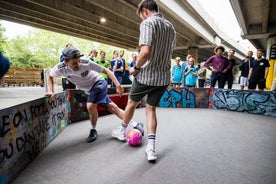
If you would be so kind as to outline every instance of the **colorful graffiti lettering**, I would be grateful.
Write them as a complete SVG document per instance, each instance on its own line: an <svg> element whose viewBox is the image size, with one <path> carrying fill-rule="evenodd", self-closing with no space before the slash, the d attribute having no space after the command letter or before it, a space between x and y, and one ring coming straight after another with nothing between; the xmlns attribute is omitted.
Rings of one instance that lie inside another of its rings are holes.
<svg viewBox="0 0 276 184"><path fill-rule="evenodd" d="M213 106L213 108L218 109L224 109L234 111L242 112L246 112L256 114L261 114L271 116L276 116L276 92L272 92L264 91L266 92L248 91L232 90L218 89L214 89L212 92L213 96L210 96L210 101Z"/></svg>
<svg viewBox="0 0 276 184"><path fill-rule="evenodd" d="M55 100L49 101L49 98L43 98L28 102L24 104L11 107L0 111L0 176L4 176L8 183L14 179L51 141L68 125L68 106L66 92L55 95Z"/></svg>

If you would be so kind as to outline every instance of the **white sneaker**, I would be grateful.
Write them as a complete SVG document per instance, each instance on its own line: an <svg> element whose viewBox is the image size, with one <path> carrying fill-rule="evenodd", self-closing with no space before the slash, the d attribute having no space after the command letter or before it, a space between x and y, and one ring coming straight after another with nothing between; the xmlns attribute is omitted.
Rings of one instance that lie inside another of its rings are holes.
<svg viewBox="0 0 276 184"><path fill-rule="evenodd" d="M147 160L150 161L155 161L157 158L157 154L154 149L146 149Z"/></svg>
<svg viewBox="0 0 276 184"><path fill-rule="evenodd" d="M112 130L112 134L111 132L112 137L114 137L121 141L126 141L126 131L121 128L121 126L117 128Z"/></svg>

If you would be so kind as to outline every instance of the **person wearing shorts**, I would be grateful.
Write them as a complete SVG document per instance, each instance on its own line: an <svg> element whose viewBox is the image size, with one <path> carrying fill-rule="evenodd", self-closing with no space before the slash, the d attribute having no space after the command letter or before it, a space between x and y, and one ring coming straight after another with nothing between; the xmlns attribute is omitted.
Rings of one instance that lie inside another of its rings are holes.
<svg viewBox="0 0 276 184"><path fill-rule="evenodd" d="M87 102L87 108L89 113L89 117L92 127L86 142L92 142L96 140L98 134L96 130L96 126L98 117L97 105L101 105L121 119L123 118L124 111L111 101L107 94L108 89L107 85L107 81L102 77L100 73L104 73L115 83L117 93L122 96L124 90L114 75L110 70L103 67L99 65L94 62L89 62L88 60L79 58L82 56L77 48L73 47L66 47L62 52L64 58L64 62L57 64L51 71L49 75L49 92L45 95L52 97L54 94L54 77L61 76L65 76L69 80L76 85L78 89L82 90L88 95Z"/></svg>
<svg viewBox="0 0 276 184"><path fill-rule="evenodd" d="M269 65L270 67L268 60L264 58L263 57L264 52L260 49L258 49L257 52L257 58L251 62L248 78L249 83L248 88L250 90L255 90L258 84L258 87L259 91L263 91L266 87L266 80L268 73Z"/></svg>
<svg viewBox="0 0 276 184"><path fill-rule="evenodd" d="M248 51L246 59L245 59L240 62L239 68L241 72L239 83L240 83L240 89L243 90L244 90L245 86L248 86L248 76L251 63L254 59L252 56L253 56L253 51Z"/></svg>
<svg viewBox="0 0 276 184"><path fill-rule="evenodd" d="M144 96L147 96L146 105L146 110L147 136L148 140L146 148L147 161L154 161L158 158L155 149L155 141L157 124L156 109L159 103L160 99L170 83L171 73L170 71L172 52L175 45L175 30L171 23L162 16L158 11L157 1L153 0L142 0L138 7L137 13L143 21L140 25L140 36L139 40L140 52L134 68L130 68L129 71L134 77L133 83L130 92L129 98L123 119L122 125L112 131L112 136L124 142L126 134L126 129L133 116L135 110Z"/></svg>

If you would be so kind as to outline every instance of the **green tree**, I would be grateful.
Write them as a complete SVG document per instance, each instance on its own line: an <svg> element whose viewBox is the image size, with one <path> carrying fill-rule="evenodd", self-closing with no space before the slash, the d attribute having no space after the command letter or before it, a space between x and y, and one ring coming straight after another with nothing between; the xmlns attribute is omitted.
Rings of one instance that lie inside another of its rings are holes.
<svg viewBox="0 0 276 184"><path fill-rule="evenodd" d="M36 29L24 36L19 36L14 38L9 41L7 46L5 47L7 51L7 56L10 58L12 66L27 67L41 67L43 68L52 67L59 62L59 59L63 49L64 49L66 44L70 43L74 46L80 49L81 53L87 56L92 49L100 50L104 50L106 53L106 58L109 62L112 59L114 50L122 50L122 48L115 47L83 39L61 34L39 29ZM128 56L130 55L128 51L124 49L126 51L124 57L128 63Z"/></svg>
<svg viewBox="0 0 276 184"><path fill-rule="evenodd" d="M7 40L4 36L5 29L2 25L0 21L0 50L4 55L5 51L4 48L8 47L7 46Z"/></svg>

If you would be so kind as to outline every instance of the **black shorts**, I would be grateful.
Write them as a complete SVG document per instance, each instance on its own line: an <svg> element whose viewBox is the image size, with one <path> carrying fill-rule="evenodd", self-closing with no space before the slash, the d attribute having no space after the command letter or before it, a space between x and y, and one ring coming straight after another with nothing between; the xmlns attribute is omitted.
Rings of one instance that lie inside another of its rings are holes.
<svg viewBox="0 0 276 184"><path fill-rule="evenodd" d="M258 85L258 89L261 89L262 90L266 88L266 81L264 80L259 80L257 81L253 80L249 80L248 90L249 89L256 89L257 84Z"/></svg>
<svg viewBox="0 0 276 184"><path fill-rule="evenodd" d="M141 101L142 98L147 95L147 98L146 103L152 106L158 106L161 98L166 89L167 89L168 85L164 86L150 86L139 83L136 79L134 79L132 85L130 92L129 98L134 101L137 102Z"/></svg>

